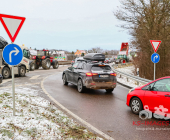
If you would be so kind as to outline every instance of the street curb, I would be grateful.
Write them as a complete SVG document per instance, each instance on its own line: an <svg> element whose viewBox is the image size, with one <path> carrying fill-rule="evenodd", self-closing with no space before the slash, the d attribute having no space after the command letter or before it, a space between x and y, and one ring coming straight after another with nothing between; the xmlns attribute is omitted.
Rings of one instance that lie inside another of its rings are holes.
<svg viewBox="0 0 170 140"><path fill-rule="evenodd" d="M123 83L117 81L117 83L130 89L134 88L130 86Z"/></svg>
<svg viewBox="0 0 170 140"><path fill-rule="evenodd" d="M99 135L108 140L115 140L113 138L106 134L101 131L90 124L75 114L66 108L54 99L45 89L43 84L46 79L51 76L53 75L50 75L46 77L41 81L41 87L45 94L55 103L56 103L56 105L60 107L60 108L71 116L79 121L87 127L89 128Z"/></svg>

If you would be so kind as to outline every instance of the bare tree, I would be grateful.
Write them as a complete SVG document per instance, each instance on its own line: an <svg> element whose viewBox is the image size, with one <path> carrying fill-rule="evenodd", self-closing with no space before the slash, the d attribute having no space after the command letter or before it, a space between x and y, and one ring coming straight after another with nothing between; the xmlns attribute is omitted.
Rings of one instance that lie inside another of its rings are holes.
<svg viewBox="0 0 170 140"><path fill-rule="evenodd" d="M102 53L103 51L104 50L99 47L94 47L96 48L93 48L89 50L88 49L88 53Z"/></svg>
<svg viewBox="0 0 170 140"><path fill-rule="evenodd" d="M162 40L162 44L158 50L158 52L161 58L160 62L157 65L156 78L169 75L170 69L169 71L170 64L169 66L170 54L170 45L168 44L170 40L170 0L162 0L162 3L158 0L121 0L121 5L117 11L113 14L120 20L125 22L121 26L122 28L127 29L132 36L131 45L135 49L139 51L138 59L134 59L135 66L139 68L140 68L139 74L143 77L150 79L153 79L153 64L151 61L151 56L154 52L149 41L150 40Z"/></svg>

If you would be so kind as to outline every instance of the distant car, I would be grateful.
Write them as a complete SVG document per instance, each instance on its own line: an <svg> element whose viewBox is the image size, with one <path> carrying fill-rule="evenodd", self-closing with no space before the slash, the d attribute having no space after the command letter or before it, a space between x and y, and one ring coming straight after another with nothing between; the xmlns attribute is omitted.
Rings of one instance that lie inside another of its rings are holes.
<svg viewBox="0 0 170 140"><path fill-rule="evenodd" d="M76 58L73 60L71 62L72 65L78 61L84 61L83 57L80 57Z"/></svg>
<svg viewBox="0 0 170 140"><path fill-rule="evenodd" d="M106 63L110 63L109 58L106 58L104 62Z"/></svg>
<svg viewBox="0 0 170 140"><path fill-rule="evenodd" d="M75 59L71 61L71 65L73 65L75 63Z"/></svg>
<svg viewBox="0 0 170 140"><path fill-rule="evenodd" d="M110 58L110 63L114 62L114 58Z"/></svg>
<svg viewBox="0 0 170 140"><path fill-rule="evenodd" d="M140 111L147 107L151 112L155 112L156 108L162 106L167 109L168 109L165 114L159 114L161 115L165 115L166 113L170 113L170 76L166 77L164 77L153 81L143 86L135 88L130 90L127 96L127 103L126 101L127 106L130 106L133 113L135 114L139 114Z"/></svg>
<svg viewBox="0 0 170 140"><path fill-rule="evenodd" d="M113 58L113 62L117 61L116 60L116 58Z"/></svg>
<svg viewBox="0 0 170 140"><path fill-rule="evenodd" d="M121 63L121 59L116 59L115 62L117 64Z"/></svg>
<svg viewBox="0 0 170 140"><path fill-rule="evenodd" d="M85 61L83 57L80 57L75 59L75 63L79 61L80 62L81 61Z"/></svg>
<svg viewBox="0 0 170 140"><path fill-rule="evenodd" d="M111 63L115 60L113 58L109 58L109 62Z"/></svg>
<svg viewBox="0 0 170 140"><path fill-rule="evenodd" d="M101 62L97 62L100 61L104 61L104 55L102 54L94 53L90 53L92 54L88 54L84 57L84 61L78 61L71 67L70 67L64 71L63 72L62 76L63 82L64 85L68 85L68 83L72 83L72 84L76 85L79 92L84 92L85 87L86 88L95 89L106 89L106 92L112 92L116 86L117 81L116 77L116 73L113 72L110 66Z"/></svg>

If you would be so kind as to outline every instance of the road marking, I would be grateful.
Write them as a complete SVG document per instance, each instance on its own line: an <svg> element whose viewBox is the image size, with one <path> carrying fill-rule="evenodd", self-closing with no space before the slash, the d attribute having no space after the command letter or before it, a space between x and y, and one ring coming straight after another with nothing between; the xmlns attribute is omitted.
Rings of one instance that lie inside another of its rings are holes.
<svg viewBox="0 0 170 140"><path fill-rule="evenodd" d="M13 79L5 79L7 80L3 80L2 83L3 84L8 82L12 80Z"/></svg>
<svg viewBox="0 0 170 140"><path fill-rule="evenodd" d="M34 75L36 76L33 76L29 79L36 79L41 75Z"/></svg>
<svg viewBox="0 0 170 140"><path fill-rule="evenodd" d="M60 65L58 66L60 67L57 69L50 68L49 70L47 70L44 71L44 69L42 68L37 69L31 72L33 72L38 73L43 71L43 73L46 72L49 72L50 69L50 71L60 71L62 69L58 69L60 68L64 68L64 69L69 67L67 66L72 66L70 65L62 65L64 66Z"/></svg>
<svg viewBox="0 0 170 140"><path fill-rule="evenodd" d="M55 102L57 106L58 106L63 110L74 118L76 119L89 128L101 136L108 140L114 140L114 139L101 131L93 126L87 122L85 121L81 118L66 108L54 99L45 89L43 84L46 79L50 76L53 76L51 75L50 75L46 77L41 81L41 87L44 92L51 100Z"/></svg>

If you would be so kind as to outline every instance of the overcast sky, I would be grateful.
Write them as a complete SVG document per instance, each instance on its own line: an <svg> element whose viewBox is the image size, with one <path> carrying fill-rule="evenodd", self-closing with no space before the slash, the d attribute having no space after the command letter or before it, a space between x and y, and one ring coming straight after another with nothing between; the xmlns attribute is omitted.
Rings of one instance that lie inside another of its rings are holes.
<svg viewBox="0 0 170 140"><path fill-rule="evenodd" d="M26 20L18 36L14 42L19 45L25 44L25 46L40 49L46 48L51 49L61 49L71 51L76 51L76 49L82 50L86 49L87 50L93 47L100 47L103 49L111 50L112 49L120 49L121 43L123 42L127 42L130 40L130 36L128 35L127 31L123 31L122 29L117 27L120 23L114 16L113 11L120 5L119 0L3 0L0 5L0 13L3 14L14 15L24 17L26 17ZM0 36L2 36L9 42L11 42L3 27L0 22Z"/></svg>

